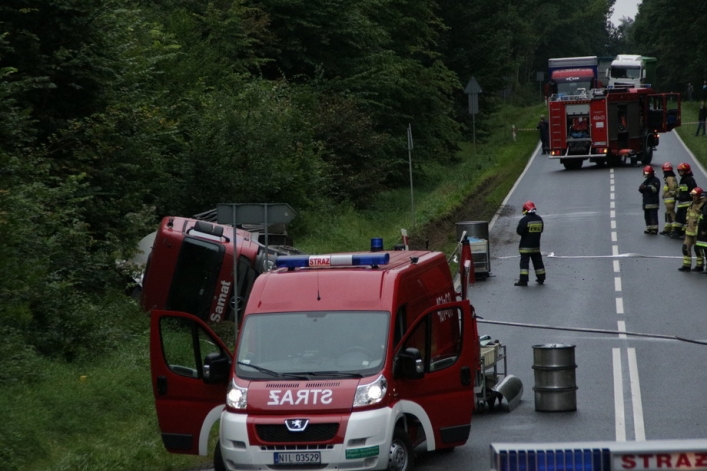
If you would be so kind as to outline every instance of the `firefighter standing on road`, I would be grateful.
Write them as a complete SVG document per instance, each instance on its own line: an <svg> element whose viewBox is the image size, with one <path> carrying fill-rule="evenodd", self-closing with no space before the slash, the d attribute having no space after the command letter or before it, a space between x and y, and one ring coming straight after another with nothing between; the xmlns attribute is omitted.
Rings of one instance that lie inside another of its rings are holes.
<svg viewBox="0 0 707 471"><path fill-rule="evenodd" d="M540 137L542 149L542 154L546 154L550 152L549 141L549 124L546 119L544 115L541 115L537 126L535 127L538 129Z"/></svg>
<svg viewBox="0 0 707 471"><path fill-rule="evenodd" d="M643 233L654 235L658 233L658 218L659 202L660 198L659 193L661 186L660 180L655 176L653 168L649 165L646 165L643 170L644 182L638 187L643 196L643 203L642 203L646 228Z"/></svg>
<svg viewBox="0 0 707 471"><path fill-rule="evenodd" d="M665 225L664 230L659 233L663 235L668 235L671 233L675 219L675 197L677 193L678 185L672 165L669 161L662 165L664 183L662 197L665 207Z"/></svg>
<svg viewBox="0 0 707 471"><path fill-rule="evenodd" d="M689 163L680 163L678 166L678 173L681 177L679 182L678 191L676 198L677 208L675 220L671 234L671 238L678 239L683 237L685 230L684 226L686 221L687 210L691 203L692 199L690 193L697 185L692 173Z"/></svg>
<svg viewBox="0 0 707 471"><path fill-rule="evenodd" d="M519 247L520 257L520 279L513 285L518 286L527 286L529 277L529 262L532 260L537 283L543 284L546 278L546 274L540 250L540 241L544 226L542 218L536 214L536 207L532 201L527 201L522 207L524 216L520 221L517 227L517 234L521 236Z"/></svg>
<svg viewBox="0 0 707 471"><path fill-rule="evenodd" d="M703 191L700 187L696 187L690 193L692 202L687 209L685 231L685 239L682 247L683 257L683 263L679 271L691 271L704 272L704 253L702 246L696 245L699 222L702 215L702 208L704 201L702 198ZM692 255L693 247L696 258L696 266L691 269L692 261Z"/></svg>

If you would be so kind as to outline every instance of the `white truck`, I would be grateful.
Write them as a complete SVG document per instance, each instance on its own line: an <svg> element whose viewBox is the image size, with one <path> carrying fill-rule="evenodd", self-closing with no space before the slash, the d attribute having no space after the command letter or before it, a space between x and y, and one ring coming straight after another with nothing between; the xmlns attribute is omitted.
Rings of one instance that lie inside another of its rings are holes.
<svg viewBox="0 0 707 471"><path fill-rule="evenodd" d="M607 83L609 88L652 88L655 84L657 59L654 57L647 57L639 55L633 55L621 54L614 59L606 72Z"/></svg>

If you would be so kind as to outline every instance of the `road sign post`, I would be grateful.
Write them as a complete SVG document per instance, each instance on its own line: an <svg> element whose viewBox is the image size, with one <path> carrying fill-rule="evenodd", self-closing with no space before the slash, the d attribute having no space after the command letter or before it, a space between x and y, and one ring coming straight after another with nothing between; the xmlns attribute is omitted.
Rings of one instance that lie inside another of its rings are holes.
<svg viewBox="0 0 707 471"><path fill-rule="evenodd" d="M478 82L474 76L472 76L465 87L464 92L468 95L469 105L469 112L472 116L473 145L474 149L474 155L476 152L475 125L475 116L478 112L478 95L483 92Z"/></svg>

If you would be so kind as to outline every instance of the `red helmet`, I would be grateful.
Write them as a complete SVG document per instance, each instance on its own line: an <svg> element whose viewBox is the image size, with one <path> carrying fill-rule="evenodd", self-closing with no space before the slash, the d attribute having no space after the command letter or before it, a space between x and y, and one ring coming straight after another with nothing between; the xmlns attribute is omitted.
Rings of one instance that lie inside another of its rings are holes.
<svg viewBox="0 0 707 471"><path fill-rule="evenodd" d="M528 212L537 210L535 204L531 201L527 201L522 205L523 214L525 214Z"/></svg>
<svg viewBox="0 0 707 471"><path fill-rule="evenodd" d="M695 196L702 197L703 193L703 189L699 187L695 187L690 193L691 196Z"/></svg>
<svg viewBox="0 0 707 471"><path fill-rule="evenodd" d="M664 172L668 171L672 171L673 169L672 164L669 162L667 162L662 165L662 169Z"/></svg>
<svg viewBox="0 0 707 471"><path fill-rule="evenodd" d="M654 171L651 165L646 165L643 170L644 175L649 175L647 174L654 175Z"/></svg>
<svg viewBox="0 0 707 471"><path fill-rule="evenodd" d="M680 163L677 168L678 168L678 172L679 171L691 172L691 168L689 164L687 163Z"/></svg>

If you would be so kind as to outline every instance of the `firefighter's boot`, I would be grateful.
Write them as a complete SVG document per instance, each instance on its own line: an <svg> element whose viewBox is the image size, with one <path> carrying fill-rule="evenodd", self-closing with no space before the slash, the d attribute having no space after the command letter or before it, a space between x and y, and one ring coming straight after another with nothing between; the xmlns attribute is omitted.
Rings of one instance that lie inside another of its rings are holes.
<svg viewBox="0 0 707 471"><path fill-rule="evenodd" d="M691 271L691 267L688 265L682 265L678 270L678 271L685 272L689 272Z"/></svg>

